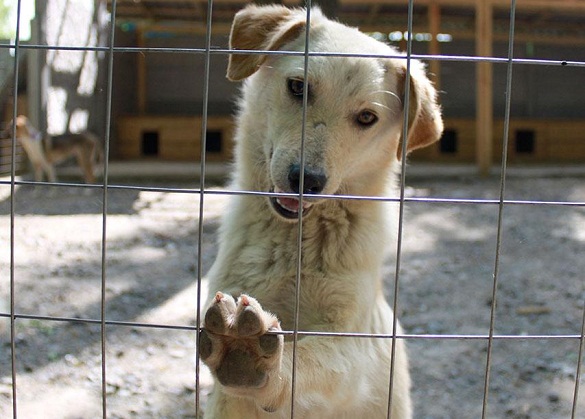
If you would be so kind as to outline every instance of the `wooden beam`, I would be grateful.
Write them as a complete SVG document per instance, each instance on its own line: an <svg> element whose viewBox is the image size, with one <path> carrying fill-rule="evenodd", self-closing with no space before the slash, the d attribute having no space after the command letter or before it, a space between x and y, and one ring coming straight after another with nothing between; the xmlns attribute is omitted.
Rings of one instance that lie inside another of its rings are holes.
<svg viewBox="0 0 585 419"><path fill-rule="evenodd" d="M585 11L585 2L578 0L517 0L516 9L521 10L548 11L553 13L562 11L567 12L581 12ZM406 0L325 0L325 2L331 1L337 4L340 8L344 6L360 5L361 6L389 5L406 6ZM445 6L467 8L473 8L477 0L416 0L415 5L427 5L436 4L440 6ZM118 14L126 14L133 15L138 13L143 14L149 10L140 3L132 0L118 0L117 5ZM270 3L280 3L290 6L302 6L305 1L297 0L255 0L255 3L261 4ZM510 5L510 0L484 0L484 3L489 4L496 8L502 9L509 9ZM215 0L214 3L218 5L231 5L244 7L249 2L242 0ZM207 5L207 0L191 0L182 2L195 7L200 7L206 11ZM177 0L156 0L159 6L171 8L177 4ZM107 0L108 7L111 8L112 0ZM318 0L314 1L318 4Z"/></svg>
<svg viewBox="0 0 585 419"><path fill-rule="evenodd" d="M429 54L434 55L440 55L440 44L437 39L437 36L440 32L441 15L440 6L436 3L431 3L428 8L429 27L429 31L431 35L431 40L429 44ZM430 75L434 83L437 90L440 90L441 80L441 62L438 60L432 60L429 65Z"/></svg>
<svg viewBox="0 0 585 419"><path fill-rule="evenodd" d="M541 10L545 9L553 11L558 11L562 10L567 11L585 11L585 2L577 0L517 0L516 6L517 10ZM472 8L477 2L477 0L416 0L414 5L428 5L432 3L436 3L442 6L467 7ZM407 0L340 0L341 5L371 5L375 4L394 5L405 5ZM482 2L496 7L510 9L510 0L483 0ZM223 2L238 3L238 0L218 0L218 2ZM285 0L285 3L297 3L299 1Z"/></svg>
<svg viewBox="0 0 585 419"><path fill-rule="evenodd" d="M492 164L493 144L492 134L493 130L493 73L492 64L488 62L476 63L476 162L481 175L488 175ZM493 34L493 11L491 3L482 0L476 0L476 56L488 57L492 56Z"/></svg>
<svg viewBox="0 0 585 419"><path fill-rule="evenodd" d="M136 81L137 95L137 109L140 114L145 114L147 110L147 67L145 53L141 52L137 54L137 77ZM146 47L144 28L139 28L136 33L137 39L137 47L142 48Z"/></svg>

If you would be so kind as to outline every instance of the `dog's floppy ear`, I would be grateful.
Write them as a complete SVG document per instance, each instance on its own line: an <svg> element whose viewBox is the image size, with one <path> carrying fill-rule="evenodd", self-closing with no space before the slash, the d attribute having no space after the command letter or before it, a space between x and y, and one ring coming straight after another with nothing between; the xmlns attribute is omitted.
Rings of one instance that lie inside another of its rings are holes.
<svg viewBox="0 0 585 419"><path fill-rule="evenodd" d="M408 135L406 143L406 152L408 153L416 149L427 146L440 139L443 131L443 124L440 107L437 103L437 93L432 83L426 75L424 66L419 62L412 61L410 68L410 79L408 120ZM405 101L404 92L405 88L406 72L406 61L402 59L403 63L398 69L398 87L402 90L403 104ZM399 161L402 159L402 145L405 141L401 141L397 151L397 157Z"/></svg>
<svg viewBox="0 0 585 419"><path fill-rule="evenodd" d="M230 49L241 50L275 51L287 43L299 37L306 25L305 20L288 8L281 6L267 6L261 7L250 5L236 14L232 26L230 36ZM266 54L230 54L227 74L228 80L239 81L253 74L266 59Z"/></svg>

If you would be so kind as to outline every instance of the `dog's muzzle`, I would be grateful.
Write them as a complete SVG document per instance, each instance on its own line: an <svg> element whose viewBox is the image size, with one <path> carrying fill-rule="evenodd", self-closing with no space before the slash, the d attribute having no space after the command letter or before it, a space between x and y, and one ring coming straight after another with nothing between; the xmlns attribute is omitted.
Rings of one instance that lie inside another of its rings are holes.
<svg viewBox="0 0 585 419"><path fill-rule="evenodd" d="M285 218L290 220L294 220L298 219L299 215L300 202L298 198L290 197L270 197L270 202L274 210L281 216ZM302 207L303 217L308 213L313 204L303 199ZM275 187L271 192L283 193L285 192Z"/></svg>
<svg viewBox="0 0 585 419"><path fill-rule="evenodd" d="M307 214L312 207L313 203L311 198L304 199L308 195L316 195L322 192L327 181L325 173L321 170L305 168L303 179L303 189L302 212L303 216ZM298 198L290 197L271 197L270 200L272 206L279 215L290 220L298 219L301 208L300 202ZM300 193L301 175L300 165L295 164L290 167L288 175L288 182L291 193ZM271 192L284 193L285 191L275 186Z"/></svg>

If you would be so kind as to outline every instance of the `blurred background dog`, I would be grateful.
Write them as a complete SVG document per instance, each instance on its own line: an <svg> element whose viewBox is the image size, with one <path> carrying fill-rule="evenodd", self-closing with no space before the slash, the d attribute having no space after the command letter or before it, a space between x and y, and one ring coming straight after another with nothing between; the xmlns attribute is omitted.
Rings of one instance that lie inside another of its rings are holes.
<svg viewBox="0 0 585 419"><path fill-rule="evenodd" d="M8 126L7 134L12 136L12 127L14 126L16 137L24 149L34 169L34 175L35 181L43 181L45 175L49 182L57 182L55 165L60 163L71 157L75 157L84 177L85 183L95 183L95 169L97 164L103 160L104 155L102 142L96 135L90 132L84 132L76 134L65 134L56 136L44 135L34 127L26 116L20 114L13 125L12 121Z"/></svg>

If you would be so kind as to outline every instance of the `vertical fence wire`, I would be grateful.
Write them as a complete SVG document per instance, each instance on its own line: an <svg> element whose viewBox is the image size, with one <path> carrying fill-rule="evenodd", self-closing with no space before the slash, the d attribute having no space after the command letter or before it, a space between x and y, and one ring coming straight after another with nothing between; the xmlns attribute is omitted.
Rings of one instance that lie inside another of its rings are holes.
<svg viewBox="0 0 585 419"><path fill-rule="evenodd" d="M580 383L582 375L582 365L584 360L585 344L585 292L583 292L583 312L581 322L581 326L579 344L575 377L575 384L573 394L572 406L571 411L571 419L577 419L577 412L579 399L580 389Z"/></svg>
<svg viewBox="0 0 585 419"><path fill-rule="evenodd" d="M15 287L15 221L16 161L16 120L18 113L18 96L20 49L20 28L21 6L21 0L17 0L16 29L14 47L14 52L13 103L11 129L12 133L11 144L10 203L10 283L10 303L10 335L11 361L11 371L12 387L11 391L12 399L13 418L17 419L17 381L16 358L16 316L15 309L16 305L15 300L16 296Z"/></svg>
<svg viewBox="0 0 585 419"><path fill-rule="evenodd" d="M110 144L111 121L113 86L113 78L116 17L117 0L112 0L109 34L107 77L107 82L104 147L102 205L101 272L100 321L101 367L101 385L102 413L103 419L107 419L107 325L106 321L107 265L107 222L109 187L108 189L109 175L109 166Z"/></svg>
<svg viewBox="0 0 585 419"><path fill-rule="evenodd" d="M199 353L200 343L202 283L203 277L203 242L205 185L206 167L207 120L208 114L210 68L211 54L212 12L213 0L208 0L205 39L205 59L203 101L201 135L200 181L199 202L199 215L197 245L197 281L196 324L198 329L196 335L195 380L195 417L199 418L200 404L200 358Z"/></svg>
<svg viewBox="0 0 585 419"><path fill-rule="evenodd" d="M510 17L508 47L508 57L505 102L504 129L503 130L500 182L496 240L491 300L490 317L484 380L484 389L482 407L482 419L487 417L491 368L492 364L496 309L497 305L497 295L499 279L500 262L504 215L506 182L509 135L509 126L511 106L514 42L515 18L515 9L516 1L512 0L510 10Z"/></svg>
<svg viewBox="0 0 585 419"><path fill-rule="evenodd" d="M585 298L584 300L584 306L582 318L581 330L581 334L578 352L577 363L575 378L575 384L572 404L571 415L571 419L577 419L577 412L579 399L580 389L580 383L582 375L582 369L584 360L585 344Z"/></svg>
<svg viewBox="0 0 585 419"><path fill-rule="evenodd" d="M303 207L305 156L305 146L308 102L309 96L309 81L308 76L310 44L311 5L311 0L306 0L306 17L305 48L303 57L304 63L303 73L304 81L304 86L302 102L301 140L300 149L300 168L299 189L297 243L297 253L295 281L295 300L292 345L291 403L290 408L291 419L295 417L295 403L297 372L297 355L299 324L300 310L300 300L302 269L302 239L303 217Z"/></svg>
<svg viewBox="0 0 585 419"><path fill-rule="evenodd" d="M392 328L392 344L390 362L389 391L388 395L387 418L392 419L392 402L394 390L397 335L398 331L398 317L399 283L402 258L405 200L406 162L409 127L409 114L411 95L410 89L412 54L413 26L414 4L414 0L409 0L408 4L407 27L408 38L407 40L406 63L406 69L404 83L404 95L403 108L404 110L402 132L401 167L401 173L399 199L398 224L396 243L396 251L395 272L393 292L394 292L392 307L393 311Z"/></svg>

